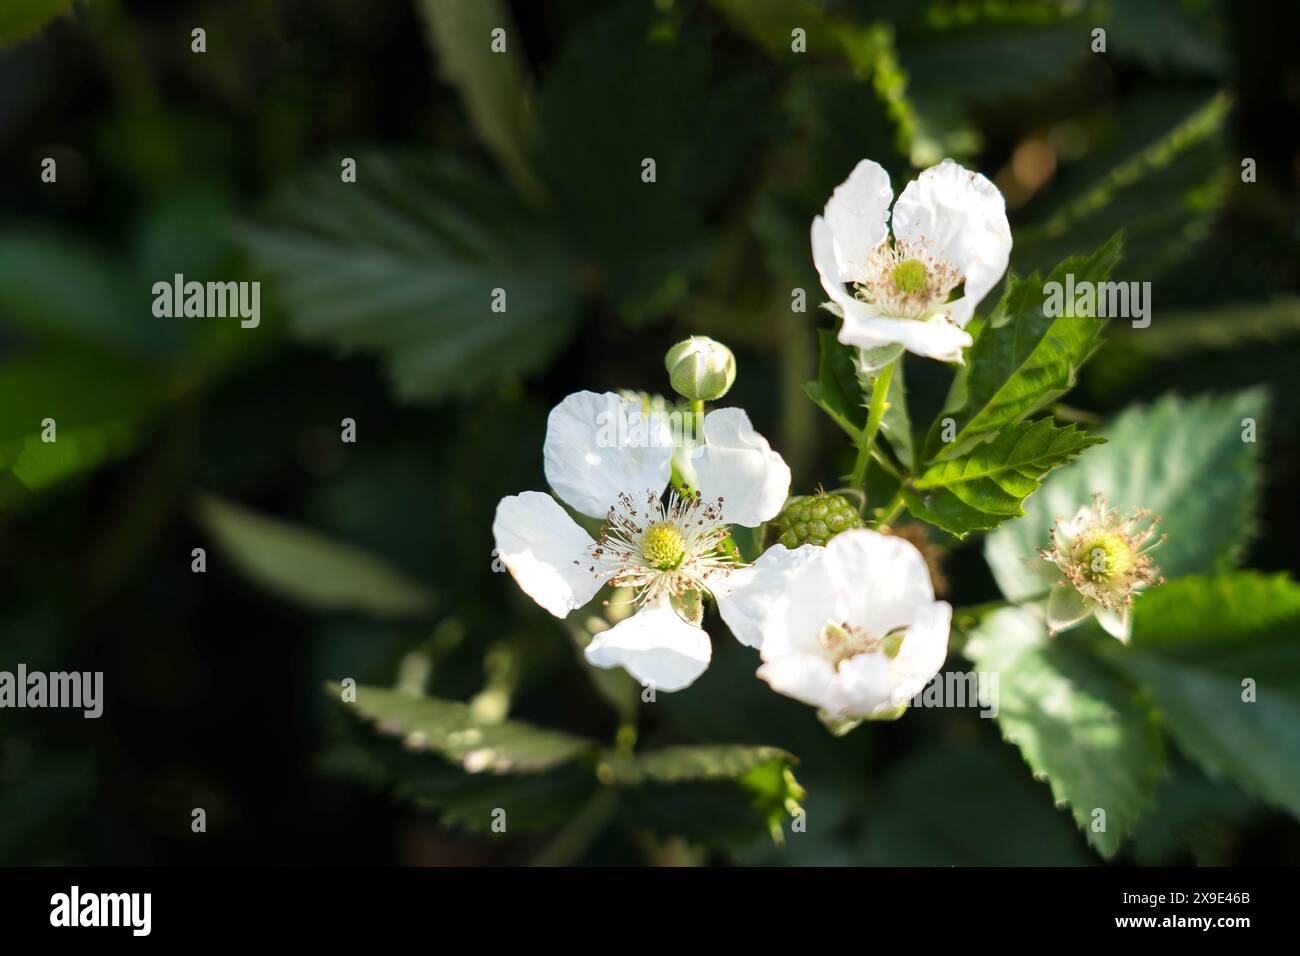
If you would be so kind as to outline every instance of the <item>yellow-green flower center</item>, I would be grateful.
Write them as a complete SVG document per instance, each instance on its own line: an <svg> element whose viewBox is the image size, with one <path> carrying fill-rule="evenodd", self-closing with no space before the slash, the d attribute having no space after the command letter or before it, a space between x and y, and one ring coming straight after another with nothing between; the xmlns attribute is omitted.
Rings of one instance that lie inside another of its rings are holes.
<svg viewBox="0 0 1300 956"><path fill-rule="evenodd" d="M920 260L910 259L897 264L891 271L891 278L896 290L906 295L911 295L921 292L926 286L928 277L926 268Z"/></svg>
<svg viewBox="0 0 1300 956"><path fill-rule="evenodd" d="M680 531L673 524L666 522L653 524L646 530L641 541L641 553L647 564L654 569L664 571L676 569L681 563L685 555L685 541Z"/></svg>
<svg viewBox="0 0 1300 956"><path fill-rule="evenodd" d="M880 639L871 638L866 632L847 623L828 621L819 634L819 641L825 650L829 652L835 664L861 654L873 653L882 651L890 661L896 658L901 649L906 633L906 628L895 629Z"/></svg>
<svg viewBox="0 0 1300 956"><path fill-rule="evenodd" d="M1111 530L1098 529L1082 536L1075 542L1073 558L1084 567L1085 574L1094 581L1107 582L1127 575L1134 569L1137 559L1129 543L1123 535Z"/></svg>

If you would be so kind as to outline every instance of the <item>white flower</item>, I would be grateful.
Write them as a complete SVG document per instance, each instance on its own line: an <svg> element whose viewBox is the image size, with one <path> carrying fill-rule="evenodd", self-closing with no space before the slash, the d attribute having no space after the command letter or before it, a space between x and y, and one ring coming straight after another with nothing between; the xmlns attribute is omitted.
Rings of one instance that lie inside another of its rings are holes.
<svg viewBox="0 0 1300 956"><path fill-rule="evenodd" d="M929 572L922 554L909 541L863 528L838 533L826 546L804 545L792 551L779 544L766 551L752 567L738 573L730 599L718 605L723 619L742 642L759 648L763 663L757 674L778 692L819 708L823 721L841 727L863 718L895 717L940 669L946 657L952 609L948 603L935 600Z"/></svg>
<svg viewBox="0 0 1300 956"><path fill-rule="evenodd" d="M1070 522L1058 518L1051 532L1052 547L1039 553L1054 565L1046 575L1054 582L1047 604L1048 631L1056 633L1078 625L1092 613L1107 632L1125 643L1130 640L1132 596L1147 586L1163 583L1148 553L1165 540L1165 535L1151 541L1160 520L1141 508L1122 518L1117 509L1109 509L1105 497L1096 493L1089 505L1082 506Z"/></svg>
<svg viewBox="0 0 1300 956"><path fill-rule="evenodd" d="M962 349L973 343L965 328L978 305L1006 271L1012 243L1003 196L990 181L948 159L926 170L906 186L893 207L892 242L887 225L893 196L887 172L878 164L865 158L833 193L822 215L814 219L811 232L813 258L824 288L832 300L831 309L843 319L838 341L867 350L902 347L916 354L951 362L962 362ZM950 301L950 295L960 286L962 295Z"/></svg>
<svg viewBox="0 0 1300 956"><path fill-rule="evenodd" d="M498 555L521 588L543 608L560 618L591 600L603 584L632 588L639 610L595 637L586 649L586 658L597 667L623 666L637 679L667 692L687 687L705 670L712 655L708 634L672 611L670 600L693 591L712 590L721 604L728 589L722 585L738 564L733 552L723 546L731 523L754 527L778 514L789 492L790 469L753 428L745 412L736 408L716 409L703 418L703 439L689 450L687 461L693 474L692 491L664 494L671 476L674 441L663 416L644 417L641 405L615 394L584 391L568 396L550 412L544 450L544 468L548 482L559 498L581 513L605 521L599 540L593 540L550 495L529 491L500 501L493 526Z"/></svg>

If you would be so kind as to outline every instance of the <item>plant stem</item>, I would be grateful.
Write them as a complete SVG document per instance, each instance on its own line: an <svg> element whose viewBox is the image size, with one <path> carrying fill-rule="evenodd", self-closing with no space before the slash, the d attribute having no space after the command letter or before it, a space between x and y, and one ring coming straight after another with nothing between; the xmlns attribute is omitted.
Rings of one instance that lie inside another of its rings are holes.
<svg viewBox="0 0 1300 956"><path fill-rule="evenodd" d="M852 477L852 487L859 488L865 491L865 480L875 439L887 405L887 396L895 365L898 359L882 368L874 380L871 399L868 411L868 418L859 442L858 453Z"/></svg>
<svg viewBox="0 0 1300 956"><path fill-rule="evenodd" d="M900 487L886 507L885 512L878 522L877 527L885 527L891 524L901 513L904 509L905 505L905 501L902 487Z"/></svg>

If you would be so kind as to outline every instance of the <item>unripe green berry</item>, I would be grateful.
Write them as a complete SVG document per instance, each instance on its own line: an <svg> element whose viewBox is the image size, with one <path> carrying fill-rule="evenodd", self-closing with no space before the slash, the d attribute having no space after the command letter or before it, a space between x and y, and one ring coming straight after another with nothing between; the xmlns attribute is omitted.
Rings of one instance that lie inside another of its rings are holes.
<svg viewBox="0 0 1300 956"><path fill-rule="evenodd" d="M669 374L671 385L682 396L693 401L714 401L725 395L734 382L736 371L734 355L725 345L703 336L693 336L670 348L665 357L665 366Z"/></svg>
<svg viewBox="0 0 1300 956"><path fill-rule="evenodd" d="M865 526L856 508L848 499L839 495L822 492L813 495L793 497L775 520L780 532L778 542L793 550L803 544L824 545L837 534L843 531Z"/></svg>

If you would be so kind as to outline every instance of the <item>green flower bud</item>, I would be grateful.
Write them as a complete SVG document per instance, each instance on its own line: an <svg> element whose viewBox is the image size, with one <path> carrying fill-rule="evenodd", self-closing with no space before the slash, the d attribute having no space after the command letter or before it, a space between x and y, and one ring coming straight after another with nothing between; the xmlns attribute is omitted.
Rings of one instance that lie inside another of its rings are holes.
<svg viewBox="0 0 1300 956"><path fill-rule="evenodd" d="M734 355L725 345L703 336L694 336L677 344L666 353L665 362L672 386L680 395L693 401L714 401L725 395L734 382L736 371Z"/></svg>
<svg viewBox="0 0 1300 956"><path fill-rule="evenodd" d="M865 526L857 509L849 500L839 495L821 492L813 495L792 497L775 521L780 533L778 542L793 550L803 544L824 545L833 537L842 531Z"/></svg>

